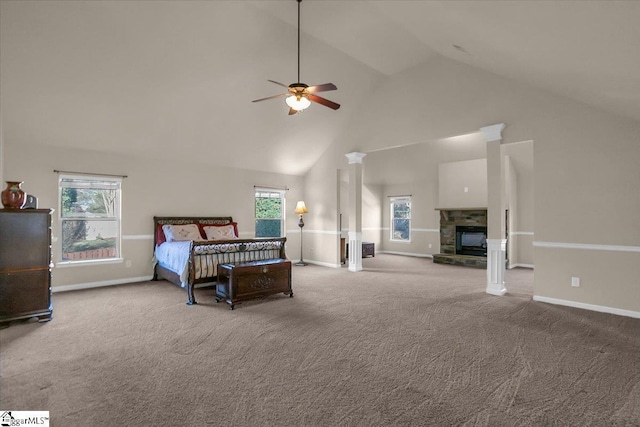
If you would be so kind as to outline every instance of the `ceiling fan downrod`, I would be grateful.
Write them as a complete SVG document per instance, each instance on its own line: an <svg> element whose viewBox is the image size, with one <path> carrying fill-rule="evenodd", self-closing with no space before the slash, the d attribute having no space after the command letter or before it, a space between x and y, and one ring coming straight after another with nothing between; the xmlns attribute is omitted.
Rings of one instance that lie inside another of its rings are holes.
<svg viewBox="0 0 640 427"><path fill-rule="evenodd" d="M297 50L298 57L297 68L297 82L299 83L301 82L300 77L300 8L302 0L297 0L298 4L298 18L297 27L298 25L297 32L298 41Z"/></svg>

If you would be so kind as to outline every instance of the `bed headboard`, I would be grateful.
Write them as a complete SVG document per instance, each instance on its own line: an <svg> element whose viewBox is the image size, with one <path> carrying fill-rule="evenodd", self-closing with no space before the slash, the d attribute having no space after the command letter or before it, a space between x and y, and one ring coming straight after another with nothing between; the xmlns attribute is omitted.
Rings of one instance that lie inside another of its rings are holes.
<svg viewBox="0 0 640 427"><path fill-rule="evenodd" d="M221 225L233 223L232 217L160 217L154 216L154 246L164 241L164 233L161 226L168 224L188 224L213 225Z"/></svg>

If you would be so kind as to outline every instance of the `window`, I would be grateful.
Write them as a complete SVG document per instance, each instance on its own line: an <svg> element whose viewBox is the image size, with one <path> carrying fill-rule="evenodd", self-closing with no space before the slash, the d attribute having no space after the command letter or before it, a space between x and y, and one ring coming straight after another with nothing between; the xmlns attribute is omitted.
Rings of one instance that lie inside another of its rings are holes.
<svg viewBox="0 0 640 427"><path fill-rule="evenodd" d="M256 189L255 194L255 237L282 237L284 234L284 191L274 190L268 190Z"/></svg>
<svg viewBox="0 0 640 427"><path fill-rule="evenodd" d="M94 177L79 175L59 175L59 215L61 235L61 261L68 262L116 259L120 257L120 222L121 178L103 177Z"/></svg>
<svg viewBox="0 0 640 427"><path fill-rule="evenodd" d="M402 241L409 242L411 234L411 197L394 197L390 199L391 217L391 233L390 240L395 241Z"/></svg>

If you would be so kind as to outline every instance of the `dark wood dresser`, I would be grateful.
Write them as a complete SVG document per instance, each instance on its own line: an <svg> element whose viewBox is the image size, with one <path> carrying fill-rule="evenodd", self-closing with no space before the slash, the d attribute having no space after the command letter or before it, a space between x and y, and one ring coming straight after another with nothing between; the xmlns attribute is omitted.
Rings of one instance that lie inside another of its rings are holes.
<svg viewBox="0 0 640 427"><path fill-rule="evenodd" d="M0 322L8 322L13 320L37 317L41 323L52 319L51 276L51 218L52 210L46 209L1 209L0 214Z"/></svg>

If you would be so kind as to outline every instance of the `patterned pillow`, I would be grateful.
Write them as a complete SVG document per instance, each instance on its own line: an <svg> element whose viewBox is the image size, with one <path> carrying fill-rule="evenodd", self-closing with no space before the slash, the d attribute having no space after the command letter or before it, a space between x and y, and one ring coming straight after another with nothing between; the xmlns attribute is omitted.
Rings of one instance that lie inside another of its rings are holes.
<svg viewBox="0 0 640 427"><path fill-rule="evenodd" d="M203 229L205 233L208 240L233 240L238 238L235 233L235 227L231 224L220 226L204 226Z"/></svg>
<svg viewBox="0 0 640 427"><path fill-rule="evenodd" d="M167 242L178 241L183 241L202 240L202 237L196 224L185 224L183 225L164 225L163 229Z"/></svg>

